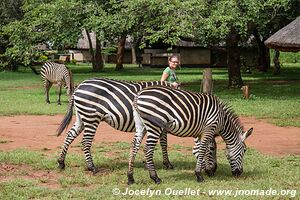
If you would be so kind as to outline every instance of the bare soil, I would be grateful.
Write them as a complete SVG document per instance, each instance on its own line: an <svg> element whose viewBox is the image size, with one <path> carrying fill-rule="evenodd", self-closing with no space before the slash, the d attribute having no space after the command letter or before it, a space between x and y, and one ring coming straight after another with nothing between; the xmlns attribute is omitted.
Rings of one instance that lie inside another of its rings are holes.
<svg viewBox="0 0 300 200"><path fill-rule="evenodd" d="M64 140L64 135L57 137L55 132L63 118L62 114L53 116L18 116L0 117L0 151L7 151L22 148L30 150L40 151L53 153L54 152L58 152ZM246 129L253 127L255 132L247 140L246 145L255 149L262 153L277 156L296 155L300 155L300 128L292 127L278 127L268 123L264 120L259 120L252 117L241 117L242 123ZM102 123L98 128L94 143L123 141L130 143L134 133L126 133L115 130L105 123ZM193 138L181 138L170 135L168 135L168 142L170 145L175 144L187 146L193 146ZM73 145L81 141L82 136L80 136L74 141ZM217 138L218 142L222 148L224 145L221 138Z"/></svg>
<svg viewBox="0 0 300 200"><path fill-rule="evenodd" d="M40 151L51 154L60 152L60 148L63 143L64 136L57 137L55 132L59 125L63 117L61 114L56 116L24 116L0 117L0 151L8 151L20 148L36 151ZM263 153L277 156L296 155L300 155L300 128L290 127L277 127L262 120L258 120L252 117L242 117L241 121L247 129L253 126L254 132L247 142L247 146L254 148ZM5 163L0 163L0 182L6 182L16 178L31 180L36 180L40 186L54 189L61 188L59 181L60 174L54 171L48 170L36 170L28 165L16 165ZM131 142L134 133L126 133L115 130L105 123L102 123L98 129L95 137L94 146L98 143L122 141ZM169 145L176 144L187 146L193 146L193 138L181 138L169 135L168 140ZM224 142L218 137L217 142L219 147L224 148ZM81 140L82 136L80 136L74 141L73 146L77 146ZM80 148L72 148L71 151L81 151ZM7 174L14 174L14 176L10 176Z"/></svg>

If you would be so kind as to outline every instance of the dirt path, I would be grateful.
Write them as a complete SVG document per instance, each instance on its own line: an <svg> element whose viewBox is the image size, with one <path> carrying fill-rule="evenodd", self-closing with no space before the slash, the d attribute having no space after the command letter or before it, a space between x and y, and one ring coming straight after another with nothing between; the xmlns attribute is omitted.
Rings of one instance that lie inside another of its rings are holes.
<svg viewBox="0 0 300 200"><path fill-rule="evenodd" d="M55 152L58 151L63 142L65 136L63 135L59 137L55 136L55 132L59 125L59 124L63 117L62 115L57 115L55 116L24 116L4 117L0 117L0 150L4 151L19 148L26 148L32 150L37 150L39 151L47 149L51 152ZM254 132L247 142L247 146L254 148L263 153L278 156L283 156L291 154L296 155L300 155L300 128L290 127L278 127L260 120L250 117L242 117L241 120L245 128L254 127ZM98 129L97 132L94 143L107 142L122 141L131 142L133 135L132 133L126 133L118 131L112 128L105 123L102 123ZM169 144L176 144L188 146L193 146L193 138L181 138L169 135L168 140ZM81 140L81 136L73 143L76 144Z"/></svg>

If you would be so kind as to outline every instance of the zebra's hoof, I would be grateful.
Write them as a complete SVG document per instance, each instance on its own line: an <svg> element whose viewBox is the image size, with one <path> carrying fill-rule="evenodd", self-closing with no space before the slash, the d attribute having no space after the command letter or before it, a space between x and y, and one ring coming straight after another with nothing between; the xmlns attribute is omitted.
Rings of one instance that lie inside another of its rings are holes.
<svg viewBox="0 0 300 200"><path fill-rule="evenodd" d="M134 184L134 180L128 180L127 184L129 185L133 185Z"/></svg>
<svg viewBox="0 0 300 200"><path fill-rule="evenodd" d="M209 169L205 169L206 174L211 177L212 176L214 176L217 169L217 164L214 165L214 166Z"/></svg>
<svg viewBox="0 0 300 200"><path fill-rule="evenodd" d="M200 182L204 182L204 178L201 176L197 176L197 182L202 183Z"/></svg>
<svg viewBox="0 0 300 200"><path fill-rule="evenodd" d="M165 163L163 163L165 169L167 170L172 169L170 170L174 169L173 165L169 162Z"/></svg>
<svg viewBox="0 0 300 200"><path fill-rule="evenodd" d="M61 169L65 169L65 165L64 160L57 159L59 160L57 160L58 164L58 168Z"/></svg>
<svg viewBox="0 0 300 200"><path fill-rule="evenodd" d="M91 171L93 174L94 175L98 174L96 173L100 171L93 165L93 164L90 166L88 166L88 171Z"/></svg>
<svg viewBox="0 0 300 200"><path fill-rule="evenodd" d="M200 182L198 183L203 182L204 182L204 178L202 176L200 172L195 172L196 178L197 178L197 182Z"/></svg>
<svg viewBox="0 0 300 200"><path fill-rule="evenodd" d="M127 173L128 182L127 183L128 185L132 185L134 182L133 173Z"/></svg>
<svg viewBox="0 0 300 200"><path fill-rule="evenodd" d="M155 181L156 184L160 184L162 182L160 178L157 177Z"/></svg>
<svg viewBox="0 0 300 200"><path fill-rule="evenodd" d="M99 171L99 169L95 168L92 170L93 175L96 175Z"/></svg>
<svg viewBox="0 0 300 200"><path fill-rule="evenodd" d="M211 170L205 170L205 172L207 175L211 177L215 175L215 171Z"/></svg>
<svg viewBox="0 0 300 200"><path fill-rule="evenodd" d="M232 175L236 177L242 176L240 175L244 172L243 171L242 169L237 169L233 171L232 170Z"/></svg>
<svg viewBox="0 0 300 200"><path fill-rule="evenodd" d="M155 177L151 177L152 180L154 180L155 184L159 184L163 181L158 177L157 176Z"/></svg>

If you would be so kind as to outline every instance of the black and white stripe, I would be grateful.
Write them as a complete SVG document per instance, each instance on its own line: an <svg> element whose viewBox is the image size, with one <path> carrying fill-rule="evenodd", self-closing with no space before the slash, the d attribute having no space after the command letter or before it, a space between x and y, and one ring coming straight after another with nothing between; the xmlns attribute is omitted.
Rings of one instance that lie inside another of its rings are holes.
<svg viewBox="0 0 300 200"><path fill-rule="evenodd" d="M76 121L72 128L68 132L63 145L63 149L58 160L60 169L65 167L64 161L69 147L76 137L84 130L82 144L88 168L90 171L97 172L92 160L90 150L95 133L98 126L101 121L108 123L111 127L124 132L135 132L135 124L133 118L133 111L132 104L135 96L140 89L150 86L157 85L172 86L168 83L159 81L149 82L132 82L108 79L104 78L94 78L82 82L76 89L72 97L68 111L57 132L59 136L70 122L72 117L73 107L75 107ZM160 141L163 153L163 162L166 168L171 168L173 167L169 161L167 151L167 135L163 134Z"/></svg>
<svg viewBox="0 0 300 200"><path fill-rule="evenodd" d="M139 92L134 101L134 111L136 127L137 131L146 129L147 133L147 139L145 149L145 154L147 165L151 178L157 183L161 182L156 173L153 161L153 154L154 148L162 132L166 131L174 135L181 137L191 137L198 138L199 142L195 145L198 151L194 149L194 153L197 154L197 162L195 172L198 181L201 182L203 179L201 172L205 161L203 159L207 150L208 145L214 138L215 134L219 134L224 140L226 144L227 155L234 175L240 175L243 170L242 161L246 147L244 141L251 133L253 129L243 132L243 128L238 118L229 107L223 103L215 96L207 94L196 93L163 87L148 87ZM131 167L131 163L129 163L128 178L129 183L133 183L133 175ZM141 135L137 132L136 135Z"/></svg>
<svg viewBox="0 0 300 200"><path fill-rule="evenodd" d="M57 102L59 105L61 104L60 99L61 93L61 89L63 85L66 85L67 89L67 93L70 98L72 94L74 89L74 86L71 72L65 65L52 62L47 62L42 66L41 71L41 76L44 82L45 92L45 99L46 103L50 103L49 98L49 89L51 88L52 84L57 84L59 89L58 98Z"/></svg>
<svg viewBox="0 0 300 200"><path fill-rule="evenodd" d="M213 138L211 142L208 142L205 155L204 156L204 160L203 167L205 171L208 176L213 176L215 173L217 169L217 146L215 138ZM196 158L197 159L198 159L200 146L201 142L199 138L195 138L195 145L193 148L193 153Z"/></svg>

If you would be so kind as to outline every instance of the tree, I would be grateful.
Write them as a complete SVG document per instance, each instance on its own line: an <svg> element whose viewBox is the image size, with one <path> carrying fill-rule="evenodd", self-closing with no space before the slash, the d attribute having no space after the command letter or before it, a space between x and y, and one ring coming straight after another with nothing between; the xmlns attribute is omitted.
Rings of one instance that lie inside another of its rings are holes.
<svg viewBox="0 0 300 200"><path fill-rule="evenodd" d="M281 1L268 0L270 1L260 2L258 3L261 4L261 10L256 14L256 18L249 25L249 32L253 34L257 43L258 47L258 63L257 68L259 71L266 72L270 67L270 53L269 49L264 45L264 41L270 36L278 30L286 25L294 19L300 14L299 7L299 0L279 0Z"/></svg>
<svg viewBox="0 0 300 200"><path fill-rule="evenodd" d="M247 0L241 1L230 0L222 1L210 0L206 4L202 2L202 7L197 6L201 10L198 12L193 11L193 16L198 15L197 21L193 21L195 33L194 35L198 42L208 46L213 45L222 45L226 44L228 69L229 80L228 87L241 87L243 84L240 71L240 47L241 43L246 43L253 31L254 30L249 28L254 24L258 27L265 27L266 22L260 19L261 16L268 16L265 11L270 8L274 8L278 11L285 11L289 4L290 0L266 1ZM266 51L262 49L261 54L266 53ZM195 0L193 4L198 4ZM278 16L278 13L274 14Z"/></svg>
<svg viewBox="0 0 300 200"><path fill-rule="evenodd" d="M89 32L93 31L89 25L91 15L94 16L102 10L96 6L92 7L91 5L93 1L89 1L61 0L49 1L27 0L22 9L25 15L22 19L8 24L4 29L6 35L9 35L10 46L5 53L8 56L23 64L28 65L42 53L36 50L36 46L40 43L47 43L54 49L65 49L65 47L75 47L78 41L78 39L82 37L82 30L85 29ZM100 71L103 67L103 62L101 52L101 46L97 36L97 43L95 53L92 54L93 60L93 71ZM90 43L90 50L93 51L92 46ZM92 11L91 8L95 8Z"/></svg>
<svg viewBox="0 0 300 200"><path fill-rule="evenodd" d="M18 20L22 19L23 15L23 13L21 9L21 5L22 5L24 0L2 0L0 4L0 20L1 18L0 25L0 69L12 70L16 69L14 67L13 60L6 56L4 54L9 46L9 37L4 32L3 27L12 22Z"/></svg>

